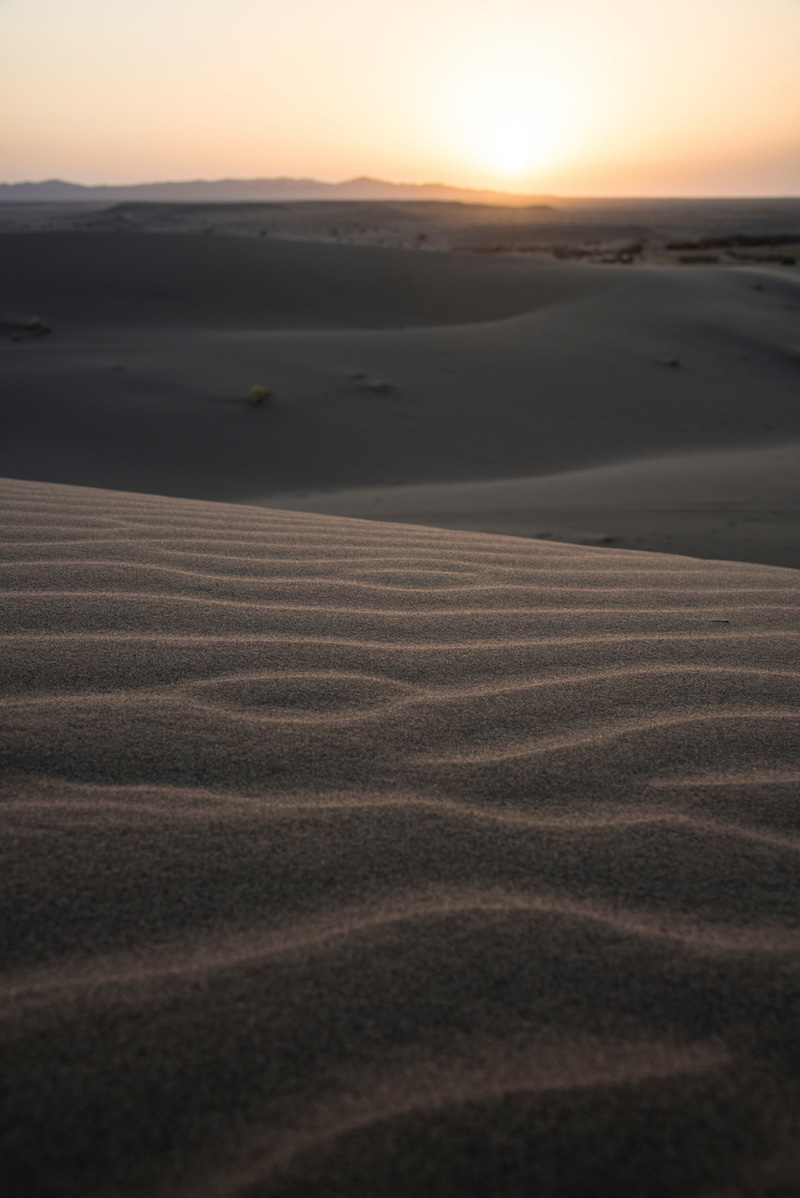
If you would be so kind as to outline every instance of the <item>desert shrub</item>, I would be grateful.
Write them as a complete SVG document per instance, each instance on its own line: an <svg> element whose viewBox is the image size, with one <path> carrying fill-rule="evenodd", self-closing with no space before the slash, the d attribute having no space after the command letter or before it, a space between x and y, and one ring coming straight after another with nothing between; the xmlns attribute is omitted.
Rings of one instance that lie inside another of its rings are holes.
<svg viewBox="0 0 800 1198"><path fill-rule="evenodd" d="M42 320L39 316L31 317L26 323L25 331L33 336L39 336L47 334L51 332L51 327Z"/></svg>
<svg viewBox="0 0 800 1198"><path fill-rule="evenodd" d="M592 251L586 248L563 245L554 245L551 251L554 257L561 260L568 260L573 259L577 260L584 259L590 256Z"/></svg>
<svg viewBox="0 0 800 1198"><path fill-rule="evenodd" d="M15 330L11 334L11 340L16 342L40 337L52 332L51 326L44 321L39 316L35 316L16 326Z"/></svg>
<svg viewBox="0 0 800 1198"><path fill-rule="evenodd" d="M272 398L272 390L258 384L251 387L247 402L249 406L254 408L264 406L268 400Z"/></svg>
<svg viewBox="0 0 800 1198"><path fill-rule="evenodd" d="M750 234L739 233L720 237L706 237L691 241L675 241L667 243L666 250L700 250L756 247L790 245L800 240L800 233Z"/></svg>

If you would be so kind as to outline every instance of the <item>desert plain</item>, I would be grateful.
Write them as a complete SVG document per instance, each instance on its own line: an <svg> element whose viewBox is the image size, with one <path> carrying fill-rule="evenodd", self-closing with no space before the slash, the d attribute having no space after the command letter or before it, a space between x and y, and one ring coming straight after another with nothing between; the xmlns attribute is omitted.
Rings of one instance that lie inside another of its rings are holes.
<svg viewBox="0 0 800 1198"><path fill-rule="evenodd" d="M565 203L548 197L524 210L449 204L3 205L0 217L3 550L2 923L2 1188L11 1197L358 1195L787 1198L800 1188L800 660L800 267L800 201Z"/></svg>

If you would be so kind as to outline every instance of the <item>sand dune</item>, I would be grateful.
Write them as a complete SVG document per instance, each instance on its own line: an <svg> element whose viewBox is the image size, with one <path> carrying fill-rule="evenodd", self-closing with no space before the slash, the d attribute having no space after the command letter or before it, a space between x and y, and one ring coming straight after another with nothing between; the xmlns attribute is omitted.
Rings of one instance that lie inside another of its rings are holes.
<svg viewBox="0 0 800 1198"><path fill-rule="evenodd" d="M0 361L7 399L0 473L16 477L356 515L447 524L454 509L461 528L579 540L624 537L624 546L797 566L797 479L800 277L797 268L767 265L719 267L595 266L506 255L481 256L305 242L169 234L33 233L0 237ZM52 335L12 341L13 332L35 313L54 328ZM478 490L399 495L397 487L476 484ZM256 383L272 390L272 402L254 411L245 401ZM321 494L359 489L362 495Z"/></svg>
<svg viewBox="0 0 800 1198"><path fill-rule="evenodd" d="M507 257L478 259L458 254L428 255L397 250L296 241L253 242L229 237L198 239L177 235L134 235L117 238L87 233L39 233L0 239L0 259L7 277L2 298L7 312L12 302L21 314L45 308L60 329L87 326L98 332L140 327L257 330L410 328L489 321L548 306L570 295L584 295L608 287L600 273L552 262L540 263L534 272L524 260Z"/></svg>
<svg viewBox="0 0 800 1198"><path fill-rule="evenodd" d="M710 559L737 560L800 568L800 444L785 444L768 448L683 453L524 479L353 488L272 495L265 501L270 507L403 523L674 553Z"/></svg>
<svg viewBox="0 0 800 1198"><path fill-rule="evenodd" d="M800 930L798 579L796 571L60 486L4 481L2 794L6 843L1 882L5 952L0 1003L5 1088L1 1169L7 1195L446 1195L790 1195L800 1180L797 1019Z"/></svg>

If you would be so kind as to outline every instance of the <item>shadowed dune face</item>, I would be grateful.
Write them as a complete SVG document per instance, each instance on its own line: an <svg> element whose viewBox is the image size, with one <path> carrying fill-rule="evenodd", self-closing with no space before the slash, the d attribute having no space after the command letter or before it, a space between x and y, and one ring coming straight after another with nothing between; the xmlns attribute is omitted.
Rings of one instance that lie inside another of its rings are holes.
<svg viewBox="0 0 800 1198"><path fill-rule="evenodd" d="M673 455L554 475L514 480L360 488L275 495L262 502L269 507L402 523L674 553L701 558L744 561L800 568L800 444Z"/></svg>
<svg viewBox="0 0 800 1198"><path fill-rule="evenodd" d="M9 1091L0 1157L8 1195L421 1195L790 1194L800 1178L797 1014L800 892L798 582L791 571L17 482L5 482L4 586L2 804L7 841L0 890L5 934L0 1036Z"/></svg>
<svg viewBox="0 0 800 1198"><path fill-rule="evenodd" d="M400 250L287 241L263 242L232 238L197 239L176 234L107 236L84 233L39 233L0 239L0 265L6 280L1 303L27 313L46 305L51 320L71 326L179 328L186 327L250 330L386 328L457 324L499 319L548 305L568 295L592 290L591 275L582 270L568 272L549 262L533 273L525 262L508 258L475 259L464 255L413 254Z"/></svg>
<svg viewBox="0 0 800 1198"><path fill-rule="evenodd" d="M0 314L9 332L35 314L52 327L51 335L17 341L0 337L0 360L8 401L0 473L19 477L245 502L281 494L280 506L300 491L537 477L696 451L795 445L800 441L798 313L800 309L800 273L780 267L691 268L626 267L239 238L156 234L61 233L0 236ZM559 492L560 518L532 512L537 490L489 522L488 531L584 531L582 481L577 478ZM789 506L779 503L769 562L788 565L795 540L789 527L798 500L795 485ZM751 554L749 516L735 501L724 516L739 523L741 535L726 535L724 557ZM646 547L704 552L691 541L644 529ZM645 483L633 472L628 493L632 512L652 509L645 465ZM254 385L271 391L267 404L247 406ZM599 533L631 535L613 521ZM471 527L486 527L485 515L472 511ZM696 508L708 498L695 488Z"/></svg>

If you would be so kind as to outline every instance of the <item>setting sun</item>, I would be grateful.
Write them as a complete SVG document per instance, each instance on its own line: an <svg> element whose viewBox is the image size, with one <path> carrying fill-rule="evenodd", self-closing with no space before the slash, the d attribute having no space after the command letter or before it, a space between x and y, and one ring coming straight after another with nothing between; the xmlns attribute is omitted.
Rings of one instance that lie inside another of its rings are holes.
<svg viewBox="0 0 800 1198"><path fill-rule="evenodd" d="M551 79L525 77L521 72L510 76L499 67L492 72L464 82L453 88L447 114L448 130L464 159L476 167L506 177L518 176L545 167L569 150L570 98L566 90Z"/></svg>

